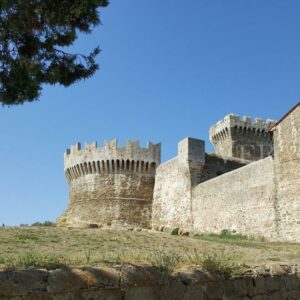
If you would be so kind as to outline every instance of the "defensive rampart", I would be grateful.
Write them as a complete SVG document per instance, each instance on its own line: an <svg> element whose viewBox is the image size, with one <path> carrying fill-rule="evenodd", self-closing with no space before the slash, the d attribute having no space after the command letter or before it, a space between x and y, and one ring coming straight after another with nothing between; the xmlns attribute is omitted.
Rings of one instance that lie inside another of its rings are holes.
<svg viewBox="0 0 300 300"><path fill-rule="evenodd" d="M204 141L191 138L186 138L178 144L178 156L160 165L157 170L153 204L152 227L158 230L170 230L179 227L184 230L190 231L193 226L193 218L192 213L193 209L192 194L193 187L202 182L233 170L241 167L249 162L237 159L228 159L205 153L205 148Z"/></svg>
<svg viewBox="0 0 300 300"><path fill-rule="evenodd" d="M244 167L223 175L202 183L195 187L193 191L193 230L197 232L206 233L219 233L224 229L246 235L259 237L263 236L272 240L277 239L277 223L275 209L275 192L274 169L274 161L272 156L250 164Z"/></svg>
<svg viewBox="0 0 300 300"><path fill-rule="evenodd" d="M160 162L160 144L156 145L149 142L147 148L141 148L138 142L128 141L126 146L119 148L116 140L105 142L104 147L97 147L97 143L87 144L82 150L80 144L77 144L66 151L65 156L65 174L70 186L69 195L69 208L58 220L58 225L81 226L96 226L111 225L115 223L126 225L149 227L151 216L155 171Z"/></svg>
<svg viewBox="0 0 300 300"><path fill-rule="evenodd" d="M204 155L204 150L190 153L186 159L186 170L182 169L178 162L182 155L179 150L177 157L170 161L161 165L157 170L157 178L154 193L153 216L153 227L158 230L180 228L184 231L192 231L196 233L219 233L223 230L227 230L248 236L263 237L273 241L281 241L300 242L300 119L300 102L276 124L272 121L263 122L258 120L250 124L250 135L256 135L258 145L270 140L273 136L274 153L266 158L253 162L237 162L233 165L234 160L216 155ZM246 119L240 120L237 116L229 115L213 129L211 133L214 138L221 141L220 146L226 147L226 135L232 136L235 130L248 130L246 126L250 120ZM203 168L199 168L196 177L193 170L190 166L200 158ZM263 136L263 142L259 138ZM201 144L200 139L196 142Z"/></svg>

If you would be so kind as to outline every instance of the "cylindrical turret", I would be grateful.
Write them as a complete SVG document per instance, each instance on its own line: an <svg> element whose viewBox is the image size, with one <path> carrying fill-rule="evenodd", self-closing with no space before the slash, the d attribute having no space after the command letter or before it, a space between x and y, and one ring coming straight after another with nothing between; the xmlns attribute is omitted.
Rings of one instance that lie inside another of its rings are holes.
<svg viewBox="0 0 300 300"><path fill-rule="evenodd" d="M65 152L64 161L64 167L65 175L70 186L69 197L69 206L67 210L58 220L58 225L66 225L70 226L109 225L115 223L145 227L149 227L151 220L152 204L154 184L156 167L160 164L161 148L160 144L155 145L150 142L148 144L148 148L141 148L138 142L127 141L127 146L119 148L116 140L109 142L105 142L104 147L97 147L97 143L86 144L83 150L79 143L73 146Z"/></svg>

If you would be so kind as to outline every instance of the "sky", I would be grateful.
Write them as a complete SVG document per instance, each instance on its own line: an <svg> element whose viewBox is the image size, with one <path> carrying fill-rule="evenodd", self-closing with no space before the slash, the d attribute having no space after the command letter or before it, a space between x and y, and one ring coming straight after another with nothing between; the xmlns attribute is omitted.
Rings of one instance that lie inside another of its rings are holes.
<svg viewBox="0 0 300 300"><path fill-rule="evenodd" d="M16 225L48 220L54 221L68 206L68 187L63 170L63 153L71 144L97 141L100 146L103 142L117 137L121 146L127 139L140 140L144 147L149 140L162 143L162 161L177 156L177 142L188 136L205 140L208 153L214 150L207 139L210 126L230 113L255 117L278 119L300 100L300 1L249 0L151 0L111 0L111 4L101 11L102 26L96 27L91 35L81 35L70 51L87 53L99 45L102 51L98 58L100 69L94 77L67 88L59 86L44 86L40 101L12 107L0 107L0 166L0 224Z"/></svg>

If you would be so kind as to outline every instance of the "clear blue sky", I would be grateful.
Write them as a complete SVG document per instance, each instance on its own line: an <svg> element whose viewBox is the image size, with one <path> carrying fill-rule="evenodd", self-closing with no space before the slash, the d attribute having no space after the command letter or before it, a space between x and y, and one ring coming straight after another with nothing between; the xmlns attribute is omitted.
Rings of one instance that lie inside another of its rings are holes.
<svg viewBox="0 0 300 300"><path fill-rule="evenodd" d="M283 1L265 0L204 0L155 0L151 1L137 0L111 0L112 4L101 12L103 24L88 36L81 36L75 47L77 51L88 51L98 45L103 49L98 59L102 69L93 78L66 89L61 87L45 87L39 102L9 108L0 107L1 154L0 159L1 170L0 177L0 222L9 225L56 219L67 206L68 187L63 172L63 153L66 148L78 141L83 142L97 140L100 145L104 139L119 138L121 144L128 138L141 140L144 146L149 138L154 142L162 142L163 161L176 155L178 141L187 136L206 139L208 152L212 150L208 140L209 126L230 112L264 118L278 118L300 99L300 0Z"/></svg>

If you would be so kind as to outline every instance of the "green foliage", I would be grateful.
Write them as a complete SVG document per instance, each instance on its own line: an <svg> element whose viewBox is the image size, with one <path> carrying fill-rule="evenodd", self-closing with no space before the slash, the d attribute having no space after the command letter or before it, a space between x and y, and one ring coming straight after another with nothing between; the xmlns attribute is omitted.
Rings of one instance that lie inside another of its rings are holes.
<svg viewBox="0 0 300 300"><path fill-rule="evenodd" d="M52 253L44 253L44 254L36 252L27 252L11 257L6 257L0 256L0 264L5 264L7 269L26 269L32 267L39 268L54 269L65 266L69 263L65 257L56 255Z"/></svg>
<svg viewBox="0 0 300 300"><path fill-rule="evenodd" d="M227 229L223 229L220 234L220 238L229 239L242 240L246 240L250 238L246 236L241 234L236 234L236 233L231 231Z"/></svg>
<svg viewBox="0 0 300 300"><path fill-rule="evenodd" d="M148 259L151 264L152 265L160 269L162 273L166 274L166 275L171 273L178 264L182 261L182 257L179 255L175 253L168 253L166 252L162 249L154 249L149 255Z"/></svg>
<svg viewBox="0 0 300 300"><path fill-rule="evenodd" d="M73 45L78 36L78 32L90 33L93 27L101 23L100 21L98 8L107 6L109 0L1 0L0 5L0 102L5 105L13 105L37 100L40 94L42 84L54 84L58 83L64 86L68 86L79 80L88 78L93 75L98 68L95 58L100 51L98 47L93 50L87 55L67 53L63 48Z"/></svg>
<svg viewBox="0 0 300 300"><path fill-rule="evenodd" d="M267 241L263 238L255 238L250 236L246 236L241 234L237 234L230 231L226 229L223 229L220 234L210 234L194 235L194 238L206 241L218 242L224 244L243 247L248 248L264 249L267 245Z"/></svg>
<svg viewBox="0 0 300 300"><path fill-rule="evenodd" d="M189 259L191 263L198 265L200 265L208 271L215 274L219 274L223 275L228 278L229 277L242 271L242 267L234 262L234 258L223 253L217 254L218 253L206 254L199 254L195 248L193 255L189 255Z"/></svg>
<svg viewBox="0 0 300 300"><path fill-rule="evenodd" d="M32 226L55 226L55 223L50 221L45 221L43 222L36 222L31 225Z"/></svg>
<svg viewBox="0 0 300 300"><path fill-rule="evenodd" d="M172 230L171 235L179 235L179 228L176 228Z"/></svg>
<svg viewBox="0 0 300 300"><path fill-rule="evenodd" d="M35 241L39 240L39 237L36 236L31 234L25 233L23 234L17 234L16 237L18 240L22 240L24 241L28 240Z"/></svg>

